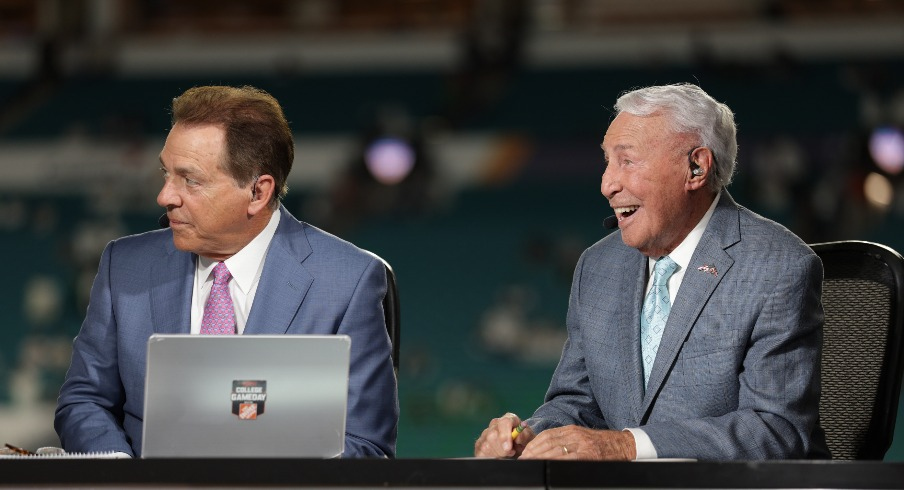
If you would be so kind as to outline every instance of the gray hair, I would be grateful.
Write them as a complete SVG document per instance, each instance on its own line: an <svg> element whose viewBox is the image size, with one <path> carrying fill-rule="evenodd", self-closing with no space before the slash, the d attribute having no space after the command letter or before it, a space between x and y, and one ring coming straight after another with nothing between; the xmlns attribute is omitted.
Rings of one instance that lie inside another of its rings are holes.
<svg viewBox="0 0 904 490"><path fill-rule="evenodd" d="M624 93L616 100L615 109L617 113L625 112L637 116L649 116L659 112L670 117L672 130L678 133L692 133L699 137L701 145L710 149L714 157L713 177L707 182L712 191L718 191L730 184L735 170L737 154L736 126L733 113L726 105L715 100L697 85L685 83L642 88Z"/></svg>

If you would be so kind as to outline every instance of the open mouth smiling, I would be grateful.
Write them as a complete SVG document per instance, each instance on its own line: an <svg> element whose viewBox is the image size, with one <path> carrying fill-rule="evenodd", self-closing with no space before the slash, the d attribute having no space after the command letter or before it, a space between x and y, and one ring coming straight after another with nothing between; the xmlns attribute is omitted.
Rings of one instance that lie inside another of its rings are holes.
<svg viewBox="0 0 904 490"><path fill-rule="evenodd" d="M636 206L632 206L618 207L614 208L615 213L619 221L627 218L631 216L640 207L635 205Z"/></svg>

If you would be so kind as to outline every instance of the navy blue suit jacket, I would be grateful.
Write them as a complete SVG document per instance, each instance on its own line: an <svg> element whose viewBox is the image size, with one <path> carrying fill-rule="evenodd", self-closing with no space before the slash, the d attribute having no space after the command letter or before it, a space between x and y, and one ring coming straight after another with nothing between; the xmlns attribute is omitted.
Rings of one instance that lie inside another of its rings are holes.
<svg viewBox="0 0 904 490"><path fill-rule="evenodd" d="M122 238L109 243L103 253L91 293L87 315L74 344L72 361L59 397L54 426L66 451L117 451L139 456L141 448L147 339L154 333L190 334L190 312L197 255L175 249L171 230L165 229ZM283 206L281 219L266 255L265 264L244 334L348 334L352 339L347 421L344 457L394 456L399 412L397 388L382 305L387 286L384 266L376 256L294 218Z"/></svg>

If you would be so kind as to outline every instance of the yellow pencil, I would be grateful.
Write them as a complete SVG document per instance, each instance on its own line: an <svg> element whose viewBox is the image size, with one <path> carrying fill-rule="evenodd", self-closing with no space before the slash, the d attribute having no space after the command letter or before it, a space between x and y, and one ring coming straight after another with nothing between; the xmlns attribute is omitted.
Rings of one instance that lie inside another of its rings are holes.
<svg viewBox="0 0 904 490"><path fill-rule="evenodd" d="M511 436L512 434L512 439L515 440L520 433L524 430L524 424L522 421L522 423L515 427L512 431Z"/></svg>

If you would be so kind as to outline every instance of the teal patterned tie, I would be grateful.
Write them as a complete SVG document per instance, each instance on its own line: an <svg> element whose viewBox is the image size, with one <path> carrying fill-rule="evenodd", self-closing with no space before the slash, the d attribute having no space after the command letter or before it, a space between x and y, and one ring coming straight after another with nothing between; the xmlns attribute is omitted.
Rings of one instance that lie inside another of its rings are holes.
<svg viewBox="0 0 904 490"><path fill-rule="evenodd" d="M644 301L641 319L641 345L645 387L649 379L650 374L671 308L667 283L670 277L679 267L670 257L665 256L655 262L652 280L652 285Z"/></svg>

